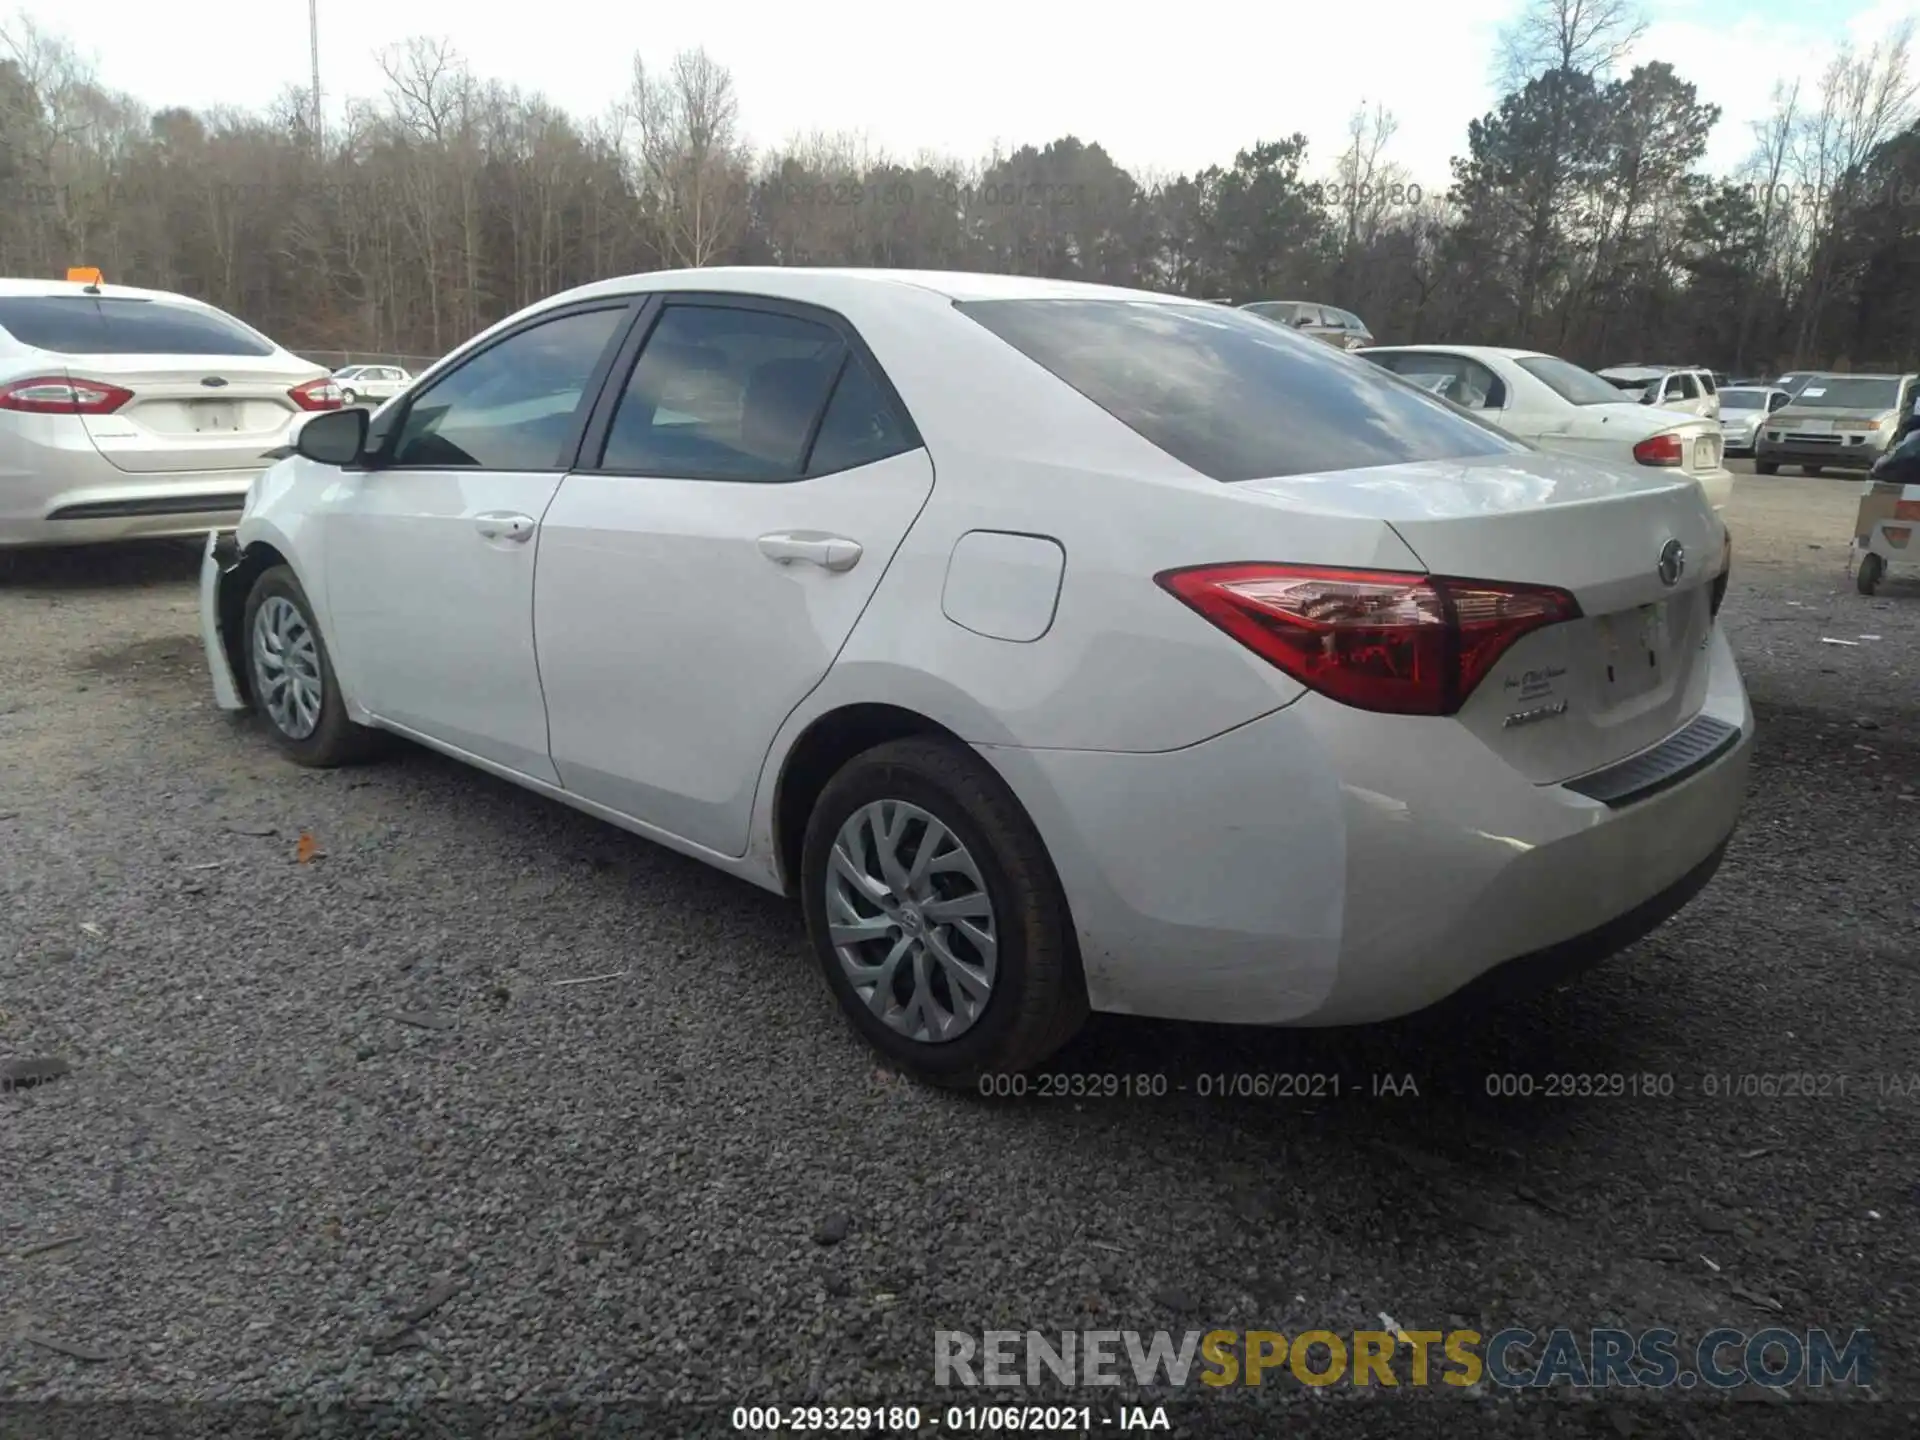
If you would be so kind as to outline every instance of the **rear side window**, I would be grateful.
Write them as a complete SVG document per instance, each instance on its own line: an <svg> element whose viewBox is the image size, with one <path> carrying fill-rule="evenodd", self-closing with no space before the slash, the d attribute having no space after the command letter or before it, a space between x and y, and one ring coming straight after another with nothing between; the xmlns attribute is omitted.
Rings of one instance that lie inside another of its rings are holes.
<svg viewBox="0 0 1920 1440"><path fill-rule="evenodd" d="M1717 393L1716 383L1712 375L1707 372L1700 372L1700 384L1705 394L1711 396Z"/></svg>
<svg viewBox="0 0 1920 1440"><path fill-rule="evenodd" d="M600 467L612 471L668 477L780 483L852 468L918 447L917 435L888 392L838 330L827 323L780 312L745 307L689 303L668 304L637 358L612 419Z"/></svg>
<svg viewBox="0 0 1920 1440"><path fill-rule="evenodd" d="M154 300L63 295L0 297L0 326L23 345L56 353L82 355L161 355L263 357L273 354L275 347L220 312Z"/></svg>
<svg viewBox="0 0 1920 1440"><path fill-rule="evenodd" d="M806 467L809 475L827 474L872 463L918 447L917 437L885 389L880 385L858 355L850 354L829 402Z"/></svg>
<svg viewBox="0 0 1920 1440"><path fill-rule="evenodd" d="M1208 477L1227 482L1526 451L1529 447L1443 403L1377 366L1233 310L1195 304L1073 299L961 302L961 310L1173 457Z"/></svg>

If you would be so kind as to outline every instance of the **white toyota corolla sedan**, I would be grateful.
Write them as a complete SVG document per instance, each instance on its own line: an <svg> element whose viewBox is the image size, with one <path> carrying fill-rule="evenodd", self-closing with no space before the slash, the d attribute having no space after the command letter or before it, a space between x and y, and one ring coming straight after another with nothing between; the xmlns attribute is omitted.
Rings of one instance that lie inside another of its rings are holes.
<svg viewBox="0 0 1920 1440"><path fill-rule="evenodd" d="M1604 468L1535 450L1371 363L1224 306L1120 289L986 275L723 267L629 277L560 294L480 334L379 411L316 415L252 491L235 535L208 537L201 622L219 704L260 710L274 743L300 764L336 765L394 731L799 901L826 980L859 1031L923 1078L959 1085L1041 1063L1094 1011L1270 1025L1331 1025L1398 1017L1452 996L1538 982L1627 945L1685 904L1714 873L1741 808L1754 719L1717 615L1731 550L1698 485L1677 470Z"/></svg>

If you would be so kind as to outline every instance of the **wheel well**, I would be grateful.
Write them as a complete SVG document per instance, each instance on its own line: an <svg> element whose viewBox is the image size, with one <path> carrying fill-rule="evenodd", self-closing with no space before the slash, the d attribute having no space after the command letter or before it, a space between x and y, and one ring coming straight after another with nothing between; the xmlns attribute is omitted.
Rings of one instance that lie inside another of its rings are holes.
<svg viewBox="0 0 1920 1440"><path fill-rule="evenodd" d="M837 772L857 755L889 741L920 735L945 737L963 744L953 732L916 712L884 704L857 704L832 711L814 721L796 742L785 762L775 793L774 837L781 876L788 895L797 893L802 850L806 828L816 801Z"/></svg>
<svg viewBox="0 0 1920 1440"><path fill-rule="evenodd" d="M242 634L246 601L256 579L267 570L288 562L273 546L264 542L257 542L247 547L235 567L221 575L217 599L217 606L221 640L240 695L251 703L250 668L246 663L244 638Z"/></svg>

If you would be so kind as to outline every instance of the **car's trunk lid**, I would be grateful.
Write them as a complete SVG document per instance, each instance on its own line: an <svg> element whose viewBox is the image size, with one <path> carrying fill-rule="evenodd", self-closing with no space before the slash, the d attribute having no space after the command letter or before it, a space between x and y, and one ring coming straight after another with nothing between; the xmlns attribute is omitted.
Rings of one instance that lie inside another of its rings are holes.
<svg viewBox="0 0 1920 1440"><path fill-rule="evenodd" d="M1688 721L1704 701L1711 581L1720 568L1725 531L1689 475L1682 471L1602 467L1543 453L1246 482L1291 507L1377 518L1387 522L1434 575L1561 587L1578 600L1583 618L1527 634L1505 654L1456 717L1530 779L1546 784L1587 773L1653 745ZM1678 542L1684 561L1672 584L1663 578L1661 560L1671 542Z"/></svg>
<svg viewBox="0 0 1920 1440"><path fill-rule="evenodd" d="M70 377L99 380L131 390L133 398L111 414L83 416L84 425L98 452L117 468L130 474L261 468L264 452L282 443L293 421L304 413L289 396L293 387L326 374L321 367L269 357L78 355L63 357Z"/></svg>

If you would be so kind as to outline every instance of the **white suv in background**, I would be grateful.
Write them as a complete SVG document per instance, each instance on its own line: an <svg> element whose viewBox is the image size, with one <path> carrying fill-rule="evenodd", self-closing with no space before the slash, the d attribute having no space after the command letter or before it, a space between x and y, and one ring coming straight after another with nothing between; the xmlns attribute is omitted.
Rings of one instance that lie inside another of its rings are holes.
<svg viewBox="0 0 1920 1440"><path fill-rule="evenodd" d="M0 547L192 535L237 524L247 489L307 414L340 408L339 391L325 368L301 359L222 311L184 296L126 287L61 281L0 279Z"/></svg>
<svg viewBox="0 0 1920 1440"><path fill-rule="evenodd" d="M1717 421L1720 416L1718 389L1713 374L1705 368L1634 364L1604 368L1596 373L1619 389L1633 392L1641 403L1667 410L1691 414Z"/></svg>

